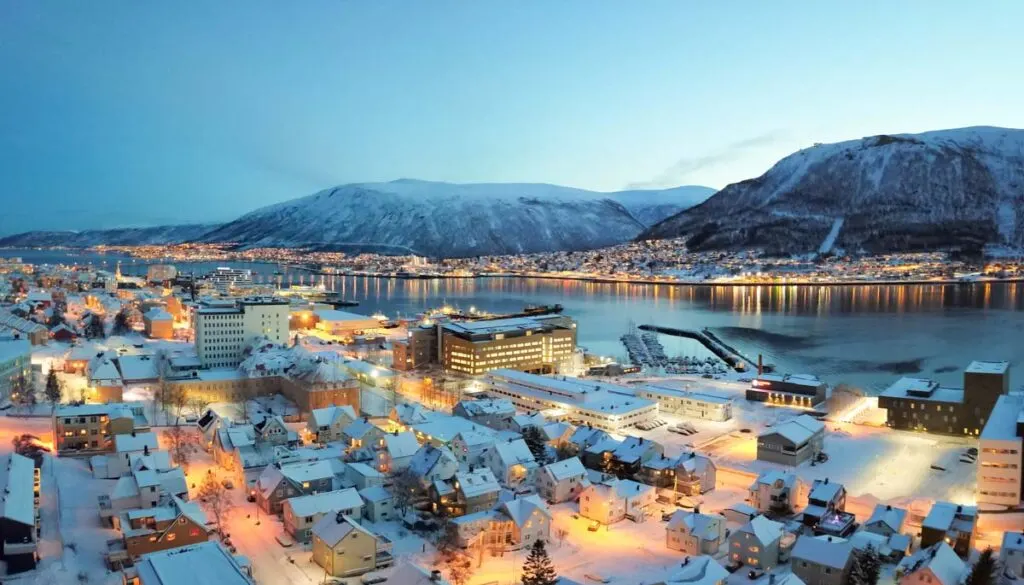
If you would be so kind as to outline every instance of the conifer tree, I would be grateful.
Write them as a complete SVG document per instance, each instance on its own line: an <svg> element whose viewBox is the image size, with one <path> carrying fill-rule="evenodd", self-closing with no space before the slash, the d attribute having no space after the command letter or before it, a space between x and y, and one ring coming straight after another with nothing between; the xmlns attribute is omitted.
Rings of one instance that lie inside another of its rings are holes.
<svg viewBox="0 0 1024 585"><path fill-rule="evenodd" d="M543 434L539 428L535 426L530 426L523 430L523 439L532 454L539 465L546 465L548 461L547 449Z"/></svg>
<svg viewBox="0 0 1024 585"><path fill-rule="evenodd" d="M522 580L522 585L555 585L558 576L549 557L543 540L538 539L533 545L529 554L524 564Z"/></svg>
<svg viewBox="0 0 1024 585"><path fill-rule="evenodd" d="M998 575L999 569L997 560L994 557L993 551L991 547L987 547L980 555L976 563L972 566L964 585L996 585L998 582Z"/></svg>

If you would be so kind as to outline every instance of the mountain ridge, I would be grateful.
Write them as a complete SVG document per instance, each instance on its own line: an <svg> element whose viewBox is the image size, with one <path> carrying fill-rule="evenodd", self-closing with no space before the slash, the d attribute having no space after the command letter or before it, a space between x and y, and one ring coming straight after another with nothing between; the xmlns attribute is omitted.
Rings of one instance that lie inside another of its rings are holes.
<svg viewBox="0 0 1024 585"><path fill-rule="evenodd" d="M840 224L833 246L842 250L874 252L913 250L979 250L990 244L1024 246L1024 130L980 126L912 134L879 135L803 149L781 159L761 176L731 184L700 204L680 212L646 229L637 240L686 237L688 246L696 250L758 248L781 253L807 252L825 245L836 222Z"/></svg>

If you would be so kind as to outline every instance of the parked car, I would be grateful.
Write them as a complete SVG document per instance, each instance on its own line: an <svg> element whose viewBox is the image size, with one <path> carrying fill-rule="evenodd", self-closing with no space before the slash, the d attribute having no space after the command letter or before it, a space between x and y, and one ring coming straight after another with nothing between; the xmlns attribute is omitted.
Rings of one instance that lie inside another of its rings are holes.
<svg viewBox="0 0 1024 585"><path fill-rule="evenodd" d="M587 530L591 532L597 532L600 526L599 522L595 521L592 521L588 526Z"/></svg>
<svg viewBox="0 0 1024 585"><path fill-rule="evenodd" d="M764 570L757 568L750 570L747 575L749 579L758 579L764 575Z"/></svg>

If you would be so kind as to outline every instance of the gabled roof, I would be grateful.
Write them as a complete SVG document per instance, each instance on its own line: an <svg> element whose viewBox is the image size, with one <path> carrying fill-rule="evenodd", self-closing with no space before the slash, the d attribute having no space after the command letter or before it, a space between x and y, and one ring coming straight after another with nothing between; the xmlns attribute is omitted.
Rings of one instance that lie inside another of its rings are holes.
<svg viewBox="0 0 1024 585"><path fill-rule="evenodd" d="M324 542L328 547L333 548L352 532L358 532L376 540L376 536L367 530L349 516L340 513L336 514L328 514L321 518L311 529L312 534Z"/></svg>
<svg viewBox="0 0 1024 585"><path fill-rule="evenodd" d="M809 495L810 499L823 501L827 502L831 501L837 497L843 489L843 485L839 483L826 480L825 481L815 480Z"/></svg>
<svg viewBox="0 0 1024 585"><path fill-rule="evenodd" d="M178 585L182 583L193 585L253 585L234 558L219 542L209 541L193 545L147 554L143 556L137 564L140 581L144 585Z"/></svg>
<svg viewBox="0 0 1024 585"><path fill-rule="evenodd" d="M411 457L419 450L420 446L414 433L407 431L402 433L392 434L385 434L383 438L387 451L391 458L396 459Z"/></svg>
<svg viewBox="0 0 1024 585"><path fill-rule="evenodd" d="M311 411L311 416L316 426L321 427L325 427L332 426L337 420L346 418L353 422L357 417L357 415L352 407L348 405L342 405L340 406L330 406L325 408L315 409Z"/></svg>
<svg viewBox="0 0 1024 585"><path fill-rule="evenodd" d="M965 574L967 567L948 544L943 541L924 549L920 549L910 556L903 559L898 566L906 575L912 574L922 570L930 570L938 581L938 585L957 585Z"/></svg>
<svg viewBox="0 0 1024 585"><path fill-rule="evenodd" d="M737 530L740 532L752 533L764 546L781 538L783 534L783 524L773 521L762 515L759 515Z"/></svg>
<svg viewBox="0 0 1024 585"><path fill-rule="evenodd" d="M358 491L352 488L328 492L292 498L285 501L284 505L291 508L295 516L304 517L344 510L360 509L363 503Z"/></svg>
<svg viewBox="0 0 1024 585"><path fill-rule="evenodd" d="M695 535L706 540L713 540L721 537L717 527L724 526L726 521L724 517L716 514L706 514L690 512L683 510L677 510L671 517L667 526L668 530L681 530L687 533Z"/></svg>
<svg viewBox="0 0 1024 585"><path fill-rule="evenodd" d="M282 465L280 469L282 475L291 481L300 484L305 482L328 478L333 478L334 474L332 466L325 460L310 462L294 463Z"/></svg>
<svg viewBox="0 0 1024 585"><path fill-rule="evenodd" d="M456 464L456 459L449 449L445 447L437 448L430 444L426 444L418 449L409 463L409 469L412 473L421 478L428 476L438 463L444 461L449 461Z"/></svg>
<svg viewBox="0 0 1024 585"><path fill-rule="evenodd" d="M371 432L378 429L377 427L364 418L358 418L342 429L343 433L350 438L355 439L361 439Z"/></svg>
<svg viewBox="0 0 1024 585"><path fill-rule="evenodd" d="M850 560L853 550L851 543L841 539L835 539L831 541L808 536L801 536L797 540L791 554L792 558L806 561L837 569L844 569Z"/></svg>
<svg viewBox="0 0 1024 585"><path fill-rule="evenodd" d="M560 481L574 477L584 477L586 474L586 470L578 457L572 457L567 459L549 464L542 468L556 481Z"/></svg>
<svg viewBox="0 0 1024 585"><path fill-rule="evenodd" d="M454 478L458 485L458 489L462 491L464 497L469 498L488 493L492 493L499 492L501 489L492 471L486 468L481 468L474 471L459 472L455 474Z"/></svg>
<svg viewBox="0 0 1024 585"><path fill-rule="evenodd" d="M157 435L152 432L136 432L132 434L119 434L114 437L115 452L120 453L144 451L147 447L151 453L158 450L159 446Z"/></svg>
<svg viewBox="0 0 1024 585"><path fill-rule="evenodd" d="M525 497L515 498L505 502L499 509L505 514L518 526L523 526L531 517L535 511L551 520L551 514L547 506L538 495L530 495Z"/></svg>
<svg viewBox="0 0 1024 585"><path fill-rule="evenodd" d="M493 448L496 455L503 465L507 467L519 464L528 467L536 467L537 464L534 456L523 439L518 439L510 441L496 442Z"/></svg>
<svg viewBox="0 0 1024 585"><path fill-rule="evenodd" d="M823 423L807 415L800 415L794 419L771 427L762 432L760 436L763 437L774 434L781 436L794 444L798 445L807 441L817 433L822 432L825 428Z"/></svg>
<svg viewBox="0 0 1024 585"><path fill-rule="evenodd" d="M682 563L682 567L666 581L664 585L717 585L729 577L729 573L713 558L705 555L688 558Z"/></svg>
<svg viewBox="0 0 1024 585"><path fill-rule="evenodd" d="M899 531L903 525L907 512L905 509L890 506L883 504L877 504L874 509L870 518L865 522L865 526L874 525L883 525L894 531Z"/></svg>

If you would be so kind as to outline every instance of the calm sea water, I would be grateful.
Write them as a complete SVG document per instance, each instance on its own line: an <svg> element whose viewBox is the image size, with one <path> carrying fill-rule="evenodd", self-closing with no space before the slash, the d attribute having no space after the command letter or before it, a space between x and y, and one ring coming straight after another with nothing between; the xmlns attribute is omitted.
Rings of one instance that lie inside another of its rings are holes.
<svg viewBox="0 0 1024 585"><path fill-rule="evenodd" d="M600 284L566 280L498 278L427 280L313 276L273 265L231 265L251 268L268 280L278 279L304 284L321 283L360 303L359 312L411 315L446 303L466 309L474 307L495 312L514 312L530 304L563 304L567 313L579 321L579 343L597 354L625 358L619 338L633 324L649 323L695 329L707 327L754 359L759 353L787 373L814 373L833 383L845 382L870 390L880 390L903 374L933 377L947 384L959 384L961 370L971 359L1008 360L1015 366L1014 387L1024 383L1024 284L907 285L867 285L828 287L756 286L736 287ZM145 274L145 263L121 256L45 251L0 251L0 255L22 257L26 262L92 264L112 269L119 259L125 274ZM669 354L699 355L702 350L691 341L661 336ZM176 262L180 270L204 273L219 263L189 265Z"/></svg>

